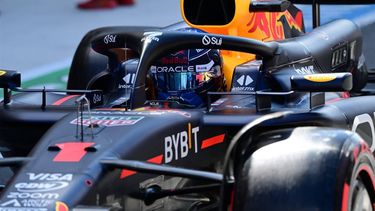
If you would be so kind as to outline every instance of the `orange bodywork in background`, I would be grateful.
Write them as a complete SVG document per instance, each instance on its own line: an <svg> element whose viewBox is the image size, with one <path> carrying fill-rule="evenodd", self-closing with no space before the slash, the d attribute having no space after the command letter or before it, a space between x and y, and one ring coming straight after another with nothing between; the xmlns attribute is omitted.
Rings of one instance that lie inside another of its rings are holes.
<svg viewBox="0 0 375 211"><path fill-rule="evenodd" d="M303 29L303 15L300 11L293 17L287 9L285 12L249 12L249 6L252 0L235 0L235 13L233 19L227 25L197 25L190 23L187 19L183 8L184 0L180 0L181 10L182 16L185 22L191 27L200 29L209 33L243 37L264 41L268 41L285 39L284 25L280 20L284 15L286 22L288 28L293 28L301 32ZM231 86L234 68L240 64L250 61L255 59L255 55L238 52L228 51L222 51L223 61L223 70L227 83L228 90Z"/></svg>

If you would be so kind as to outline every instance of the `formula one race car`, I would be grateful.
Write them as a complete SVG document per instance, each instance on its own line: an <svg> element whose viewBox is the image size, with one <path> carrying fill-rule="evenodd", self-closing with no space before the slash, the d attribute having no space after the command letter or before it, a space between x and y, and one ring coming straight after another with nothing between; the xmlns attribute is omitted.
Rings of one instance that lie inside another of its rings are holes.
<svg viewBox="0 0 375 211"><path fill-rule="evenodd" d="M319 27L319 3L335 3L331 0L313 1L315 29L305 35L302 12L287 0L252 1L248 0L181 0L182 13L186 23L179 23L165 28L149 27L110 27L94 30L85 36L76 52L69 77L67 90L21 89L20 73L13 71L0 71L0 87L4 88L4 99L0 112L0 138L1 154L4 158L0 160L0 181L3 186L0 197L0 210L219 210L375 210L375 132L374 121L375 109L370 102L375 99L371 92L360 91L366 84L367 73L362 50L362 34L360 28L350 20L337 20ZM12 96L10 90L21 93ZM371 3L364 0L354 3Z"/></svg>

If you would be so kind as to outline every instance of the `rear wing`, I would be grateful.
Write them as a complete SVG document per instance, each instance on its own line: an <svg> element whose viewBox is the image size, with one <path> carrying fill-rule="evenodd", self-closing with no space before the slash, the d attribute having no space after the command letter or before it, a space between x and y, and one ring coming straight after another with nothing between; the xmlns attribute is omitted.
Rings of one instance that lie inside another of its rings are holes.
<svg viewBox="0 0 375 211"><path fill-rule="evenodd" d="M291 0L289 1L295 4L313 4L314 2L318 4L328 4L345 5L351 5L368 4L375 4L375 0Z"/></svg>
<svg viewBox="0 0 375 211"><path fill-rule="evenodd" d="M310 4L312 5L312 9L313 19L312 18L313 24L313 28L320 26L320 6L321 4L342 5L351 5L370 4L375 4L375 0L290 0L291 3L296 4Z"/></svg>

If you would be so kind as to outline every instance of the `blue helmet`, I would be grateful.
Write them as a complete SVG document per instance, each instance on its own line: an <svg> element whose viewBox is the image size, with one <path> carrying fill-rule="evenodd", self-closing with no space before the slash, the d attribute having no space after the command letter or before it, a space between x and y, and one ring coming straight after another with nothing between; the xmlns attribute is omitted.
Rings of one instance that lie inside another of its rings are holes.
<svg viewBox="0 0 375 211"><path fill-rule="evenodd" d="M206 104L207 92L212 91L223 91L225 87L225 82L222 70L222 59L219 50L213 49L186 49L170 54L156 61L151 67L150 71L153 78L158 100L163 100L174 101L196 107L201 107ZM204 32L199 30L190 28L186 29L182 31L199 32Z"/></svg>

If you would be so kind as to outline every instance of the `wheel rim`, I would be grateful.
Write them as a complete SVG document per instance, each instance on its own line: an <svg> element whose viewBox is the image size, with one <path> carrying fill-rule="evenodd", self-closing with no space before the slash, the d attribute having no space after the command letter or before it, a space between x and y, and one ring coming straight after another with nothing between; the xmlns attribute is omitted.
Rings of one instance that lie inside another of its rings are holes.
<svg viewBox="0 0 375 211"><path fill-rule="evenodd" d="M357 180L355 185L353 189L352 206L352 207L351 211L374 211L372 205L369 193L362 181L358 180Z"/></svg>

